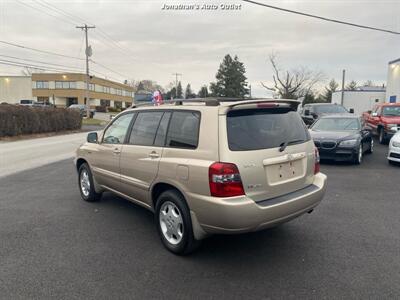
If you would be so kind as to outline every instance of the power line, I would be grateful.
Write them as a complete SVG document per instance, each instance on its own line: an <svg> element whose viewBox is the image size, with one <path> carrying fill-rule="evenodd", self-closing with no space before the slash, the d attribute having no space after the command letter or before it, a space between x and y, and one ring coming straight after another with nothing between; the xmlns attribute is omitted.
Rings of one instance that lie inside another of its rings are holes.
<svg viewBox="0 0 400 300"><path fill-rule="evenodd" d="M14 59L31 62L35 63L39 63L47 65L50 65L58 67L62 67L74 69L78 69L78 68L67 66L65 65L48 62L35 60L22 58L13 56L6 55L0 54L0 57L2 57Z"/></svg>
<svg viewBox="0 0 400 300"><path fill-rule="evenodd" d="M69 70L58 68L45 66L41 65L31 64L32 63L27 64L22 62L13 61L2 59L0 59L0 63L7 65L23 67L28 67L40 70L47 71L52 71L63 72L63 73L67 72L71 72L74 70Z"/></svg>
<svg viewBox="0 0 400 300"><path fill-rule="evenodd" d="M79 17L69 13L68 12L57 7L43 0L32 0L35 2L45 8L62 15L68 18L69 19L73 19L79 23L83 22L84 23L88 23L83 19ZM89 25L94 25L93 23ZM89 23L91 23L90 21Z"/></svg>
<svg viewBox="0 0 400 300"><path fill-rule="evenodd" d="M0 43L20 48L38 52L61 57L70 58L70 59L85 60L82 58L76 57L62 54L38 49L25 46L18 44L7 42L3 40L0 40Z"/></svg>
<svg viewBox="0 0 400 300"><path fill-rule="evenodd" d="M316 15L305 13L298 11L287 9L258 2L250 0L241 0L244 2L250 3L256 5L265 7L273 9L295 14L326 21L355 27L383 32L393 34L400 35L400 32L384 29L379 28L370 26L362 25L354 23L347 22L335 19L328 18Z"/></svg>
<svg viewBox="0 0 400 300"><path fill-rule="evenodd" d="M91 59L90 60L91 62L104 68L105 69L106 69L127 79L130 76L126 76L126 75L112 69L106 66Z"/></svg>
<svg viewBox="0 0 400 300"><path fill-rule="evenodd" d="M41 9L31 5L19 0L16 0L18 3L22 5L30 8L43 13L47 15L62 21L70 24L75 25L75 24L66 19L59 19L58 17L51 14L45 11L41 10Z"/></svg>

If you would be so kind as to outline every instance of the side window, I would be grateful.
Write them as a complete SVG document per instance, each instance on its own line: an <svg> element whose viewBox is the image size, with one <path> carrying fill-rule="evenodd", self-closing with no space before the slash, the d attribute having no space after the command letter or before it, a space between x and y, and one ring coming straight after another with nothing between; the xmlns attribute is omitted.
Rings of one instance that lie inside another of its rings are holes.
<svg viewBox="0 0 400 300"><path fill-rule="evenodd" d="M157 132L156 137L154 143L155 146L164 146L168 127L169 119L170 121L171 112L165 112L162 118L159 126Z"/></svg>
<svg viewBox="0 0 400 300"><path fill-rule="evenodd" d="M115 120L113 122L106 130L104 134L103 141L103 143L108 144L123 144L131 121L134 115L134 113L129 113L123 115L119 117Z"/></svg>
<svg viewBox="0 0 400 300"><path fill-rule="evenodd" d="M129 141L129 144L138 145L149 146L153 146L156 135L157 130L159 126L160 121L164 113L160 111L158 112L143 112L139 113L132 128L132 130Z"/></svg>
<svg viewBox="0 0 400 300"><path fill-rule="evenodd" d="M167 136L166 146L169 147L182 148L193 149L197 148L198 142L199 129L200 121L200 112L185 112L175 111L172 115Z"/></svg>

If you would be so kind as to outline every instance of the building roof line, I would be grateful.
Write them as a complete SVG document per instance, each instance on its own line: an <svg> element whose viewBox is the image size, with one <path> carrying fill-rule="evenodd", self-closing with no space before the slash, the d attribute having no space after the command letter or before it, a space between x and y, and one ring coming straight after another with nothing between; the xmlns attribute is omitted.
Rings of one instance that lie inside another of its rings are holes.
<svg viewBox="0 0 400 300"><path fill-rule="evenodd" d="M345 92L386 92L386 89L380 89L378 90L342 90ZM343 91L341 90L339 90L332 93L338 93Z"/></svg>

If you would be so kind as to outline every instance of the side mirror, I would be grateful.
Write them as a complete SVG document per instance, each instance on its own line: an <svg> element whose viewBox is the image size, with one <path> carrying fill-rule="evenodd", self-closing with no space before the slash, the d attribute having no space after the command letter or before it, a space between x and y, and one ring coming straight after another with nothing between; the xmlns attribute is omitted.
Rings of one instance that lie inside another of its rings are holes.
<svg viewBox="0 0 400 300"><path fill-rule="evenodd" d="M368 126L365 126L361 129L364 131L371 133L372 132L372 128Z"/></svg>
<svg viewBox="0 0 400 300"><path fill-rule="evenodd" d="M88 132L87 138L87 142L90 143L97 143L98 141L98 137L97 132L90 132L89 134Z"/></svg>
<svg viewBox="0 0 400 300"><path fill-rule="evenodd" d="M309 111L308 109L304 111L304 115L307 116L311 115L310 114L310 109Z"/></svg>
<svg viewBox="0 0 400 300"><path fill-rule="evenodd" d="M354 114L354 110L355 109L351 108L349 110L350 113Z"/></svg>
<svg viewBox="0 0 400 300"><path fill-rule="evenodd" d="M373 112L372 115L372 117L377 117L379 115L375 112Z"/></svg>

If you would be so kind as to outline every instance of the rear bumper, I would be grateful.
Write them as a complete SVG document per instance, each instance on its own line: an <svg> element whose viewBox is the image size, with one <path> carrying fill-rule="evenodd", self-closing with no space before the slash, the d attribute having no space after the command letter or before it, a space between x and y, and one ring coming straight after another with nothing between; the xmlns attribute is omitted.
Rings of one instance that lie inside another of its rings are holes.
<svg viewBox="0 0 400 300"><path fill-rule="evenodd" d="M251 199L247 197L225 198L219 198L189 195L188 200L191 211L196 239L203 234L199 230L206 234L222 233L223 234L231 234L255 231L264 229L290 220L309 211L319 204L325 193L327 176L319 172L314 178L313 184L307 188L272 199L256 203Z"/></svg>

